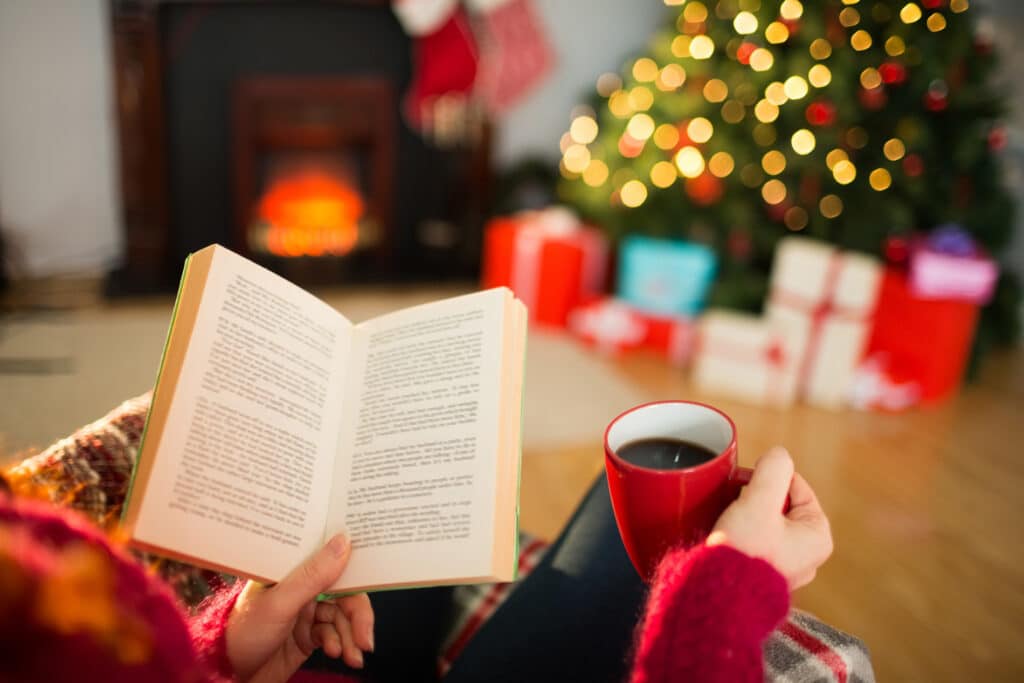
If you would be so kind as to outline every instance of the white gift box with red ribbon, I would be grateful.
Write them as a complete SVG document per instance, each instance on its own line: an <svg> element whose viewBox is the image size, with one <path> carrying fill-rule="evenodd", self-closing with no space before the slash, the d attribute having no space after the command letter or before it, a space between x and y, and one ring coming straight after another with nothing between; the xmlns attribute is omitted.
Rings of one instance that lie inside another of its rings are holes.
<svg viewBox="0 0 1024 683"><path fill-rule="evenodd" d="M795 371L793 361L786 355L786 330L783 324L763 317L729 311L709 310L699 320L697 335L697 349L694 364L693 379L699 391L732 397L755 403L784 406L793 403L795 385L791 377Z"/></svg>
<svg viewBox="0 0 1024 683"><path fill-rule="evenodd" d="M766 312L768 318L781 325L785 332L785 354L793 360L795 371L789 375L786 390L814 404L835 408L844 405L867 341L877 300L882 268L877 260L865 255L842 251L826 244L807 239L791 237L780 240L776 251Z"/></svg>

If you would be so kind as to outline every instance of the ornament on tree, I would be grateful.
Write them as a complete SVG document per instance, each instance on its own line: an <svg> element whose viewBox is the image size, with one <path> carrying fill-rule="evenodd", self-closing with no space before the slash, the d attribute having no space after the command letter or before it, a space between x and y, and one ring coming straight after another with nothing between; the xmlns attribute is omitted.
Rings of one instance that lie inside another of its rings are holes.
<svg viewBox="0 0 1024 683"><path fill-rule="evenodd" d="M727 246L728 252L734 261L746 261L750 259L752 248L752 241L751 236L748 231L740 229L733 229L729 234Z"/></svg>
<svg viewBox="0 0 1024 683"><path fill-rule="evenodd" d="M905 267L908 261L910 250L910 244L908 238L901 236L891 236L886 239L883 250L886 262L894 266L901 267Z"/></svg>
<svg viewBox="0 0 1024 683"><path fill-rule="evenodd" d="M685 184L685 190L687 195L697 204L701 206L710 206L715 204L720 200L724 193L724 185L721 180L709 172L705 171L695 178L687 178Z"/></svg>
<svg viewBox="0 0 1024 683"><path fill-rule="evenodd" d="M885 84L894 85L902 84L906 81L907 75L906 68L900 63L891 61L887 61L880 65L878 69L882 79Z"/></svg>
<svg viewBox="0 0 1024 683"><path fill-rule="evenodd" d="M861 88L858 92L858 99L864 108L870 110L875 111L884 107L887 101L887 96L885 90L882 86L871 88Z"/></svg>
<svg viewBox="0 0 1024 683"><path fill-rule="evenodd" d="M987 137L988 146L990 150L997 152L1005 149L1008 143L1008 135L1005 127L1001 125L995 125L990 131Z"/></svg>
<svg viewBox="0 0 1024 683"><path fill-rule="evenodd" d="M903 168L905 173L910 177L918 177L924 172L924 164L922 158L917 154L908 154L903 161Z"/></svg>
<svg viewBox="0 0 1024 683"><path fill-rule="evenodd" d="M948 100L949 90L945 81L941 79L937 79L932 81L924 97L924 104L927 110L933 112L940 112L946 109L948 105Z"/></svg>
<svg viewBox="0 0 1024 683"><path fill-rule="evenodd" d="M825 126L830 126L836 122L836 106L827 100L819 100L809 104L805 112L805 116L808 122L812 125L820 127Z"/></svg>

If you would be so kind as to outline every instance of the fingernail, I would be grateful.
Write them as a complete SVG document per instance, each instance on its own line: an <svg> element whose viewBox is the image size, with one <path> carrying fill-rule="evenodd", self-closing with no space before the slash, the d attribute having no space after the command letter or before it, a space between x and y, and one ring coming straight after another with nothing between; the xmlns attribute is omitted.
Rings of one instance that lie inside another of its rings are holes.
<svg viewBox="0 0 1024 683"><path fill-rule="evenodd" d="M368 638L367 638L369 645L369 651L373 653L375 648L373 632L371 627L368 633Z"/></svg>
<svg viewBox="0 0 1024 683"><path fill-rule="evenodd" d="M337 534L329 541L328 546L329 550L337 557L343 556L347 549L349 544L348 539L342 534Z"/></svg>
<svg viewBox="0 0 1024 683"><path fill-rule="evenodd" d="M361 652L357 650L355 657L357 663L355 668L362 668L364 664L363 656Z"/></svg>

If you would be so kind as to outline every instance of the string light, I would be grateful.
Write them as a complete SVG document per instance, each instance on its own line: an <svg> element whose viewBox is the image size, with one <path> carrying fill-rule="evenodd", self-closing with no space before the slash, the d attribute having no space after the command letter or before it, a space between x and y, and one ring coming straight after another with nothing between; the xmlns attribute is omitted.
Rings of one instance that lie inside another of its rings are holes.
<svg viewBox="0 0 1024 683"><path fill-rule="evenodd" d="M761 162L762 167L768 175L778 175L784 171L786 166L786 160L784 154L776 150L771 150L763 155Z"/></svg>
<svg viewBox="0 0 1024 683"><path fill-rule="evenodd" d="M711 156L708 162L708 168L713 175L720 178L724 178L731 174L734 169L734 161L731 155L724 151L720 151Z"/></svg>
<svg viewBox="0 0 1024 683"><path fill-rule="evenodd" d="M850 43L853 48L858 51L864 51L870 48L872 44L872 39L869 33L862 29L855 32L850 39Z"/></svg>
<svg viewBox="0 0 1024 683"><path fill-rule="evenodd" d="M608 104L609 109L613 115L619 118L625 118L634 112L630 103L630 99L629 94L622 90L618 90L609 97Z"/></svg>
<svg viewBox="0 0 1024 683"><path fill-rule="evenodd" d="M763 123L769 123L773 122L778 118L779 112L779 107L766 99L762 99L756 104L754 112L756 118Z"/></svg>
<svg viewBox="0 0 1024 683"><path fill-rule="evenodd" d="M653 137L654 143L659 148L665 150L670 150L675 149L679 141L680 135L676 126L669 124L662 124L656 128Z"/></svg>
<svg viewBox="0 0 1024 683"><path fill-rule="evenodd" d="M690 55L695 59L700 60L708 59L713 55L715 47L714 42L707 35L699 35L694 37L690 43L689 48Z"/></svg>
<svg viewBox="0 0 1024 683"><path fill-rule="evenodd" d="M848 160L841 160L836 163L832 169L833 175L837 183L844 185L850 184L856 177L856 168L852 162Z"/></svg>
<svg viewBox="0 0 1024 683"><path fill-rule="evenodd" d="M907 24L911 24L919 20L922 16L922 12L919 6L912 2L908 2L900 11L900 19Z"/></svg>
<svg viewBox="0 0 1024 683"><path fill-rule="evenodd" d="M749 64L752 69L757 72L761 72L769 70L773 66L774 60L771 52L764 48L757 48L750 54Z"/></svg>
<svg viewBox="0 0 1024 683"><path fill-rule="evenodd" d="M905 50L905 42L898 36L892 36L885 41L885 50L888 55L895 57L904 54Z"/></svg>
<svg viewBox="0 0 1024 683"><path fill-rule="evenodd" d="M885 142L883 146L883 152L886 158L891 161L897 161L904 157L906 151L904 143L899 138L892 138Z"/></svg>
<svg viewBox="0 0 1024 683"><path fill-rule="evenodd" d="M705 161L699 150L692 146L683 146L676 154L674 160L676 166L681 174L688 178L694 178L700 175L704 171L705 165Z"/></svg>
<svg viewBox="0 0 1024 683"><path fill-rule="evenodd" d="M808 222L808 214L802 207L794 206L788 209L784 215L784 221L787 228L793 231L799 231L806 227Z"/></svg>
<svg viewBox="0 0 1024 683"><path fill-rule="evenodd" d="M676 89L684 84L686 77L686 73L682 66L675 64L668 64L660 71L656 85L660 90L669 91Z"/></svg>
<svg viewBox="0 0 1024 683"><path fill-rule="evenodd" d="M686 0L664 0L664 4L668 6L680 6L684 4Z"/></svg>
<svg viewBox="0 0 1024 683"><path fill-rule="evenodd" d="M817 64L812 66L808 73L808 78L811 84L818 88L825 88L831 81L831 72L828 67L822 64Z"/></svg>
<svg viewBox="0 0 1024 683"><path fill-rule="evenodd" d="M783 106L788 100L785 89L784 84L780 82L773 82L766 87L765 92L765 98L771 103L777 106Z"/></svg>
<svg viewBox="0 0 1024 683"><path fill-rule="evenodd" d="M728 95L728 87L725 82L719 79L710 79L705 85L703 89L703 96L710 102L716 103L724 101Z"/></svg>
<svg viewBox="0 0 1024 683"><path fill-rule="evenodd" d="M791 136L791 145L795 152L801 155L805 155L809 154L814 150L816 143L816 139L812 132L806 129L800 129Z"/></svg>
<svg viewBox="0 0 1024 683"><path fill-rule="evenodd" d="M596 85L596 89L599 95L603 97L610 97L615 92L621 89L623 84L621 79L617 74L611 73L605 73L598 77Z"/></svg>
<svg viewBox="0 0 1024 683"><path fill-rule="evenodd" d="M570 180L577 179L578 175L568 170L565 165L563 159L559 164L559 171L563 178Z"/></svg>
<svg viewBox="0 0 1024 683"><path fill-rule="evenodd" d="M851 7L846 7L839 13L839 22L845 27L852 27L859 23L861 18L859 12L855 9Z"/></svg>
<svg viewBox="0 0 1024 683"><path fill-rule="evenodd" d="M878 70L872 67L868 67L863 70L860 75L860 84L866 89L870 90L880 86L882 83L882 79Z"/></svg>
<svg viewBox="0 0 1024 683"><path fill-rule="evenodd" d="M679 35L674 38L671 44L671 53L678 58L686 58L690 56L690 45L693 37L686 35Z"/></svg>
<svg viewBox="0 0 1024 683"><path fill-rule="evenodd" d="M645 57L639 59L633 64L632 71L633 77L639 82L652 82L657 78L659 70L657 64L650 58Z"/></svg>
<svg viewBox="0 0 1024 683"><path fill-rule="evenodd" d="M931 32L939 32L946 28L947 24L946 20L941 13L934 13L927 18L926 25Z"/></svg>
<svg viewBox="0 0 1024 683"><path fill-rule="evenodd" d="M618 143L618 149L620 154L626 158L637 158L643 150L644 142L635 139L626 131L620 137Z"/></svg>
<svg viewBox="0 0 1024 683"><path fill-rule="evenodd" d="M758 25L757 18L750 11L740 11L735 17L733 21L733 26L736 32L741 35L749 35L757 31Z"/></svg>
<svg viewBox="0 0 1024 683"><path fill-rule="evenodd" d="M685 7L683 11L683 16L686 21L690 23L702 23L707 19L708 15L707 7L702 2L689 2Z"/></svg>
<svg viewBox="0 0 1024 683"><path fill-rule="evenodd" d="M604 161L593 159L584 171L582 175L584 183L595 188L602 186L606 181L610 172Z"/></svg>
<svg viewBox="0 0 1024 683"><path fill-rule="evenodd" d="M771 124L759 123L754 127L753 134L753 138L758 145L765 147L773 145L777 139L777 134L775 128Z"/></svg>
<svg viewBox="0 0 1024 683"><path fill-rule="evenodd" d="M823 196L819 203L819 210L824 217L831 219L838 217L843 212L843 201L836 195L830 194Z"/></svg>
<svg viewBox="0 0 1024 683"><path fill-rule="evenodd" d="M572 121L569 132L573 141L582 144L589 144L595 140L599 132L598 125L595 119L589 116L580 116Z"/></svg>
<svg viewBox="0 0 1024 683"><path fill-rule="evenodd" d="M563 157L563 162L567 170L573 173L582 173L590 163L591 159L590 151L586 146L578 144L574 144L567 149Z"/></svg>
<svg viewBox="0 0 1024 683"><path fill-rule="evenodd" d="M803 98L807 95L809 88L806 80L800 76L795 75L788 77L784 84L784 92L789 99L795 100Z"/></svg>
<svg viewBox="0 0 1024 683"><path fill-rule="evenodd" d="M713 124L706 118L702 117L698 117L691 120L687 127L687 136L693 141L699 143L705 143L713 136Z"/></svg>
<svg viewBox="0 0 1024 683"><path fill-rule="evenodd" d="M561 137L559 143L559 148L563 155L565 152L574 142L569 132L565 132Z"/></svg>
<svg viewBox="0 0 1024 683"><path fill-rule="evenodd" d="M889 171L883 168L875 168L869 175L869 183L874 190L879 191L883 191L887 189L891 186L892 179Z"/></svg>
<svg viewBox="0 0 1024 683"><path fill-rule="evenodd" d="M791 21L799 19L802 15L803 11L803 5L797 0L784 0L780 7L780 16L784 19Z"/></svg>
<svg viewBox="0 0 1024 683"><path fill-rule="evenodd" d="M961 13L967 10L969 6L968 0L950 0L950 10L955 13Z"/></svg>
<svg viewBox="0 0 1024 683"><path fill-rule="evenodd" d="M623 185L620 191L621 200L624 205L630 208L636 208L643 204L647 198L648 194L646 186L640 181L635 179L627 182Z"/></svg>
<svg viewBox="0 0 1024 683"><path fill-rule="evenodd" d="M769 24L765 30L765 37L768 42L772 44L781 44L787 41L791 35L786 25L778 21L776 21Z"/></svg>
<svg viewBox="0 0 1024 683"><path fill-rule="evenodd" d="M767 181L762 187L761 194L766 203L773 205L778 204L785 200L787 192L785 184L781 181L776 179L772 179Z"/></svg>
<svg viewBox="0 0 1024 683"><path fill-rule="evenodd" d="M628 123L626 129L630 136L639 141L647 140L653 133L655 129L655 124L653 119L647 114L641 113L633 116Z"/></svg>
<svg viewBox="0 0 1024 683"><path fill-rule="evenodd" d="M823 38L818 38L813 41L809 47L809 52L813 58L820 61L828 58L832 52L832 46L830 42Z"/></svg>
<svg viewBox="0 0 1024 683"><path fill-rule="evenodd" d="M629 104L634 111L645 111L651 107L654 100L654 96L650 89L644 86L636 86L629 92Z"/></svg>
<svg viewBox="0 0 1024 683"><path fill-rule="evenodd" d="M655 186L663 189L669 187L674 183L678 177L677 171L673 164L667 161L659 161L651 168L650 175L651 181Z"/></svg>
<svg viewBox="0 0 1024 683"><path fill-rule="evenodd" d="M735 124L740 123L746 115L745 108L742 103L737 100L729 100L722 106L721 113L722 119L728 123Z"/></svg>
<svg viewBox="0 0 1024 683"><path fill-rule="evenodd" d="M829 170L833 170L836 164L840 161L848 160L849 158L846 152L841 149L837 148L830 151L826 156L826 164Z"/></svg>

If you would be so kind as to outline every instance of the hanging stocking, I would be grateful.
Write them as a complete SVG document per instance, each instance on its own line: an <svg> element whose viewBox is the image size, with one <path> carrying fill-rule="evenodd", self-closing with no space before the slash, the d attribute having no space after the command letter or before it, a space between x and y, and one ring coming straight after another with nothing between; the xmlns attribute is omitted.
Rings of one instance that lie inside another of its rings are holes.
<svg viewBox="0 0 1024 683"><path fill-rule="evenodd" d="M469 7L477 13L480 26L481 58L481 73L478 79L477 92L487 110L493 114L501 114L516 104L546 77L555 63L555 55L531 0L467 0Z"/></svg>
<svg viewBox="0 0 1024 683"><path fill-rule="evenodd" d="M413 78L405 96L404 111L410 125L423 132L434 133L439 126L448 127L442 119L448 120L455 111L465 107L477 76L477 49L464 11L458 4L458 0L395 0L392 6L400 22L413 40Z"/></svg>

